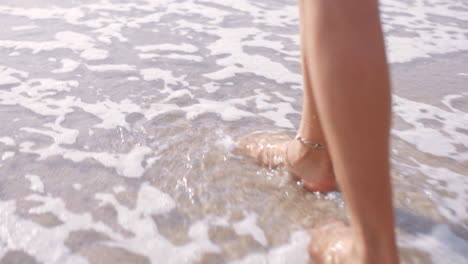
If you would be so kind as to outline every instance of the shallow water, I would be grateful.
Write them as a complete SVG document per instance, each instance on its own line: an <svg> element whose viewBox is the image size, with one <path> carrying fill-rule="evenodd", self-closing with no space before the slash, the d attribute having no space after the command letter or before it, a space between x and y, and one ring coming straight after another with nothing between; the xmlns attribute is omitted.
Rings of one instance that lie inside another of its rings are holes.
<svg viewBox="0 0 468 264"><path fill-rule="evenodd" d="M281 131L293 135L300 119L301 93L297 8L295 1L277 0L247 1L179 1L171 0L119 1L16 1L0 3L0 119L4 125L0 127L0 263L309 263L305 247L308 241L307 228L333 219L346 219L343 201L339 193L320 194L307 192L284 172L260 167L234 150L236 138L257 130ZM403 263L463 263L468 261L468 70L468 1L390 1L380 3L394 85L393 176L399 247Z"/></svg>

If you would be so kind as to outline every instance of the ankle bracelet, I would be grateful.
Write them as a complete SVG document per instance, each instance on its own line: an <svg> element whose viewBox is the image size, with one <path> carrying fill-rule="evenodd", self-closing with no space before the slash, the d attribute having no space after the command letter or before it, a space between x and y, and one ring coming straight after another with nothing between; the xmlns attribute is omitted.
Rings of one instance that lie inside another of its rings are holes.
<svg viewBox="0 0 468 264"><path fill-rule="evenodd" d="M299 141L305 145L312 148L316 150L324 149L327 147L324 144L316 143L309 141L303 138L299 135L298 135L294 138Z"/></svg>

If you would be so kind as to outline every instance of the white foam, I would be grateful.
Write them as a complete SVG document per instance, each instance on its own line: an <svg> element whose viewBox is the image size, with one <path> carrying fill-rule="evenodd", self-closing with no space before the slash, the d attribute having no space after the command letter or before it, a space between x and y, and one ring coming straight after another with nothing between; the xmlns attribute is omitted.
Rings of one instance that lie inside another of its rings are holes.
<svg viewBox="0 0 468 264"><path fill-rule="evenodd" d="M158 44L150 45L136 46L135 49L144 52L154 51L158 50L163 51L179 51L191 53L199 51L197 47L193 45L185 43L179 44L170 44L166 43L164 44Z"/></svg>
<svg viewBox="0 0 468 264"><path fill-rule="evenodd" d="M125 155L123 155L117 160L117 164L111 163L109 164L116 167L117 171L124 176L133 178L142 176L145 170L142 165L142 161L143 161L145 156L153 152L151 148L138 146L134 148L129 152Z"/></svg>
<svg viewBox="0 0 468 264"><path fill-rule="evenodd" d="M82 184L78 183L74 183L72 186L75 190L79 190L78 191L82 189Z"/></svg>
<svg viewBox="0 0 468 264"><path fill-rule="evenodd" d="M40 195L36 194L27 196L26 200L40 203L29 210L29 214L39 214L50 213L56 216L62 223L52 227L44 227L38 224L15 215L16 206L14 201L0 201L0 225L5 228L0 228L0 241L3 250L22 250L43 263L88 263L83 257L72 253L65 245L70 233L75 231L86 230L94 230L108 236L110 240L102 243L109 246L120 248L148 257L152 263L157 263L163 260L167 264L194 263L199 260L204 253L219 253L220 249L208 239L208 227L206 221L198 221L190 226L188 235L192 239L187 243L179 246L174 245L159 233L152 216L167 213L175 208L175 202L170 196L144 182L139 189L135 208L130 208L119 203L112 194L99 193L94 196L103 205L109 205L114 207L117 213L117 220L119 225L131 234L124 236L101 222L96 222L89 213L77 214L68 210L64 201L51 195Z"/></svg>
<svg viewBox="0 0 468 264"><path fill-rule="evenodd" d="M172 245L169 241L159 234L154 222L152 215L164 214L175 208L175 202L171 197L146 183L141 186L138 196L136 208L132 209L122 205L110 194L96 194L96 199L100 200L102 205L111 205L116 209L118 222L124 228L132 232L134 236L125 239L124 243L114 242L108 243L111 245L122 246L126 249L143 255L149 258L152 263L159 263L162 259L166 263L176 264L177 263L192 263L200 259L203 253L217 253L221 250L208 239L208 230L207 226L203 221L195 222L189 229L189 236L192 240L187 244L179 246Z"/></svg>
<svg viewBox="0 0 468 264"><path fill-rule="evenodd" d="M271 60L270 58L261 55L251 54L247 54L244 50L243 39L250 35L262 34L257 28L230 28L226 29L221 29L211 32L220 37L217 41L207 46L213 56L218 55L228 55L216 61L216 63L223 68L213 72L202 75L213 80L221 80L233 77L239 73L252 73L275 81L281 83L300 83L302 79L300 74L292 72L282 64ZM250 45L251 45L251 42L246 42Z"/></svg>
<svg viewBox="0 0 468 264"><path fill-rule="evenodd" d="M267 253L255 253L248 255L240 260L229 262L231 264L287 264L291 263L298 264L305 264L309 263L309 256L307 252L307 248L309 240L308 234L304 231L297 231L291 234L290 239L288 243L268 250Z"/></svg>
<svg viewBox="0 0 468 264"><path fill-rule="evenodd" d="M97 72L120 71L123 72L131 72L136 71L136 66L132 65L122 64L103 64L101 65L86 65L89 70Z"/></svg>
<svg viewBox="0 0 468 264"><path fill-rule="evenodd" d="M468 161L468 152L460 152L456 150L456 145L462 145L468 148L468 135L462 133L457 130L462 129L468 129L468 114L452 106L452 101L458 98L468 96L468 94L465 93L460 95L449 95L441 100L449 110L423 103L412 101L398 96L394 96L394 104L393 109L394 113L413 126L412 128L403 130L392 130L393 134L410 143L415 145L418 150L440 157L449 157L459 161ZM428 120L442 124L440 128L435 128L429 127L424 124L424 120Z"/></svg>
<svg viewBox="0 0 468 264"><path fill-rule="evenodd" d="M236 141L231 137L227 135L224 135L215 142L215 144L223 148L226 152L230 152L234 150L236 147Z"/></svg>
<svg viewBox="0 0 468 264"><path fill-rule="evenodd" d="M126 188L124 186L120 185L116 186L114 186L112 190L117 194L122 192L126 190Z"/></svg>
<svg viewBox="0 0 468 264"><path fill-rule="evenodd" d="M90 37L86 35L80 33L69 31L63 31L55 34L55 40L45 41L40 42L30 41L3 40L0 40L0 47L8 48L21 49L30 49L34 53L38 53L44 51L49 51L61 48L68 49L75 51L81 51L92 48L94 45L94 40Z"/></svg>
<svg viewBox="0 0 468 264"><path fill-rule="evenodd" d="M299 112L295 110L292 106L290 102L271 103L271 96L266 95L261 89L256 89L253 91L257 94L250 98L255 100L255 104L258 109L264 111L259 113L259 115L264 117L273 121L276 126L288 128L294 128L294 126L287 117L287 115L292 114L299 114Z"/></svg>
<svg viewBox="0 0 468 264"><path fill-rule="evenodd" d="M249 112L236 108L236 105L240 105L244 103L239 100L234 99L222 102L199 98L198 101L199 103L184 107L182 109L187 112L186 117L191 120L196 118L200 115L206 113L214 113L219 115L223 120L228 121L233 121L238 120L245 117L250 117L254 115L250 112Z"/></svg>
<svg viewBox="0 0 468 264"><path fill-rule="evenodd" d="M466 176L455 172L447 168L435 167L423 164L413 159L414 162L419 165L415 169L421 172L428 177L427 181L430 185L426 193L429 194L429 198L435 203L436 207L441 214L442 215L452 222L458 224L462 223L468 219L468 180ZM450 193L453 195L447 195L444 193ZM442 181L445 184L441 184Z"/></svg>
<svg viewBox="0 0 468 264"><path fill-rule="evenodd" d="M62 225L56 227L48 228L41 226L34 222L21 218L15 214L16 206L15 201L0 201L0 224L2 227L0 230L0 239L3 249L8 250L21 250L34 257L37 261L45 263L57 264L68 263L84 264L88 262L82 257L71 252L65 245L65 241L72 230L76 230L87 226L91 218L89 214L82 216L68 214L64 205L60 207L61 204L51 198L47 198L40 196L29 196L28 199L42 202L45 204L55 202L56 206L51 211L55 214L59 213L64 218L68 220Z"/></svg>
<svg viewBox="0 0 468 264"><path fill-rule="evenodd" d="M285 102L283 103L270 104L271 108L275 107L276 111L272 110L266 111L259 114L260 115L264 117L273 121L276 126L288 128L294 128L294 126L291 122L287 117L288 114L299 114L299 112L293 109L293 108L290 103Z"/></svg>
<svg viewBox="0 0 468 264"><path fill-rule="evenodd" d="M140 74L145 81L163 80L164 81L166 86L170 84L172 85L176 85L180 83L188 87L188 83L181 77L178 78L173 75L172 71L160 69L158 68L146 68L140 70Z"/></svg>
<svg viewBox="0 0 468 264"><path fill-rule="evenodd" d="M78 68L80 64L80 62L74 60L68 59L62 59L61 62L62 65L60 69L53 70L52 72L55 73L63 73L72 72Z"/></svg>
<svg viewBox="0 0 468 264"><path fill-rule="evenodd" d="M8 146L13 146L15 145L15 141L12 137L4 136L5 137L0 137L0 142Z"/></svg>
<svg viewBox="0 0 468 264"><path fill-rule="evenodd" d="M54 124L50 123L45 127L49 127L45 129L39 129L28 127L24 127L20 128L20 130L32 133L40 134L51 137L56 143L59 142L62 144L71 144L75 143L79 133L78 130L72 129L64 128L58 124L60 122L55 122Z"/></svg>
<svg viewBox="0 0 468 264"><path fill-rule="evenodd" d="M33 29L38 28L38 26L36 25L24 25L22 26L15 26L10 29L13 31L21 31Z"/></svg>
<svg viewBox="0 0 468 264"><path fill-rule="evenodd" d="M175 98L184 97L182 96L187 96L191 98L194 98L194 96L190 90L184 89L179 89L181 90L171 91L169 94L162 102L166 102L171 100Z"/></svg>
<svg viewBox="0 0 468 264"><path fill-rule="evenodd" d="M253 19L252 23L257 24L261 24L271 26L282 26L295 25L297 21L298 12L296 3L294 1L290 4L282 4L280 8L275 9L275 8L268 9L268 12L265 12L265 9L260 6L255 4L255 2L251 2L247 0L225 0L227 1L217 2L217 4L222 5L228 8L232 8L249 14ZM201 3L211 3L211 1L202 0Z"/></svg>
<svg viewBox="0 0 468 264"><path fill-rule="evenodd" d="M26 174L25 177L27 179L30 181L30 189L33 191L41 193L44 193L44 185L39 176L37 175L30 174Z"/></svg>
<svg viewBox="0 0 468 264"><path fill-rule="evenodd" d="M78 20L80 20L84 15L80 8L59 8L55 6L47 8L26 8L19 6L0 6L0 13L2 13L14 16L21 16L29 18L32 20L45 19L63 19L68 22L72 24L79 24Z"/></svg>
<svg viewBox="0 0 468 264"><path fill-rule="evenodd" d="M39 160L42 160L52 156L59 155L66 159L79 162L89 159L93 159L106 167L113 168L122 176L134 178L141 177L146 169L142 167L142 162L147 158L154 158L152 150L148 147L144 146L135 146L130 152L126 153L93 152L64 147L63 145L73 144L79 134L78 130L62 127L61 124L67 114L73 112L75 108L79 108L100 118L103 121L94 127L109 129L117 127L129 127L125 117L127 112L142 112L141 108L127 99L117 103L108 100L90 104L82 102L80 99L70 96L57 100L46 96L54 94L58 92L69 91L78 85L75 81L58 81L51 79L31 79L23 84L15 87L8 91L0 90L0 98L3 105L20 105L36 113L43 115L55 116L57 118L53 122L44 124L41 128L25 127L19 128L23 131L31 133L36 133L47 136L53 139L53 143L47 146L38 149L34 148L34 143L30 142L22 142L20 149L21 152L38 154ZM149 109L148 114L153 116L164 112L157 112L156 109Z"/></svg>
<svg viewBox="0 0 468 264"><path fill-rule="evenodd" d="M233 227L237 235L248 235L252 236L252 238L263 246L266 247L268 244L268 242L264 232L261 228L257 226L256 221L257 223L257 214L253 212L245 212L244 210L244 219L239 222L233 224Z"/></svg>
<svg viewBox="0 0 468 264"><path fill-rule="evenodd" d="M171 59L189 60L191 61L202 62L203 60L204 59L200 56L187 54L179 54L173 53L161 55L152 53L143 53L138 56L142 59L165 58L164 59L170 58Z"/></svg>
<svg viewBox="0 0 468 264"><path fill-rule="evenodd" d="M284 101L292 103L297 103L297 100L295 98L283 95L281 92L276 91L272 93L275 95L276 95L276 96Z"/></svg>
<svg viewBox="0 0 468 264"><path fill-rule="evenodd" d="M11 158L15 156L15 152L9 151L5 151L2 156L1 159L3 161Z"/></svg>
<svg viewBox="0 0 468 264"><path fill-rule="evenodd" d="M77 162L81 162L87 159L93 159L106 167L114 168L119 175L131 178L138 178L142 176L146 170L142 165L143 161L149 155L153 153L151 148L144 146L135 146L130 152L126 153L93 152L70 149L66 149L54 144L47 148L36 150L32 150L29 146L21 148L21 151L27 153L34 153L39 155L39 160L45 159L51 156L60 155L64 158Z"/></svg>
<svg viewBox="0 0 468 264"><path fill-rule="evenodd" d="M426 253L430 256L432 263L448 264L455 263L468 263L468 243L463 239L454 234L447 225L439 224L432 228L431 232L427 234L420 234L400 236L398 241L401 246L412 248L416 248Z"/></svg>
<svg viewBox="0 0 468 264"><path fill-rule="evenodd" d="M121 34L121 29L126 25L123 23L115 21L114 23L110 23L103 27L97 28L94 32L100 33L100 35L98 38L98 40L107 44L111 44L112 43L112 39L115 38L119 40L121 42L126 42L129 40Z"/></svg>
<svg viewBox="0 0 468 264"><path fill-rule="evenodd" d="M105 50L101 49L93 48L88 48L90 49L85 49L80 55L80 57L86 60L92 61L93 60L102 60L107 58L109 54L109 52Z"/></svg>
<svg viewBox="0 0 468 264"><path fill-rule="evenodd" d="M140 80L140 78L135 76L131 76L126 79L129 81L136 81Z"/></svg>
<svg viewBox="0 0 468 264"><path fill-rule="evenodd" d="M44 130L29 128L21 128L25 131L47 135L54 138L54 143L46 148L36 149L32 149L33 144L22 144L20 150L27 153L34 153L38 155L40 160L42 160L55 155L60 155L64 158L77 162L80 162L90 158L96 160L106 167L115 168L118 173L123 176L133 178L142 176L145 170L142 166L142 163L146 156L152 153L152 151L149 147L141 146L135 146L130 152L126 153L91 152L65 148L60 145L63 144L72 144L76 139L77 133L75 130L67 129L60 127L56 127L56 130ZM54 131L57 130L62 132L58 133Z"/></svg>
<svg viewBox="0 0 468 264"><path fill-rule="evenodd" d="M463 8L457 7L457 3L438 0L429 5L422 0L404 2L395 0L385 0L381 2L382 19L386 35L387 49L390 62L407 62L417 58L429 57L433 54L441 54L451 52L468 50L466 43L466 36L468 29L455 23L448 23L444 20L451 19L466 22L467 12ZM296 26L298 17L297 5L284 5L281 9L269 9L267 13L261 8L247 1L239 1L229 0L219 4L240 10L249 14L255 22L272 26ZM298 51L291 53L281 48L281 44L258 36L264 32L258 32L253 40L245 41L246 45L265 47L269 46L276 50L280 50L286 54L295 56L286 56L284 59L298 61ZM231 44L218 47L220 51L213 54L242 54L241 50L234 50L235 43L240 42L233 38ZM186 27L191 26L194 30L210 32L208 28L199 28L184 22L180 24ZM224 38L229 29L223 29L224 32L218 32L214 34L221 37L220 42L226 41ZM299 43L297 35L291 36L281 35L292 40L295 45ZM216 75L209 76L215 78L221 78L228 75L222 71ZM403 31L412 35L407 36L395 32ZM216 17L203 14L217 21ZM433 18L441 15L440 21ZM202 1L208 3L211 1ZM254 35L255 33L245 35Z"/></svg>
<svg viewBox="0 0 468 264"><path fill-rule="evenodd" d="M27 149L31 149L34 145L35 147L35 143L30 141L23 141L25 142L21 142L19 146L20 150Z"/></svg>
<svg viewBox="0 0 468 264"><path fill-rule="evenodd" d="M386 34L387 49L390 62L407 62L417 58L429 57L434 54L441 54L451 52L468 50L468 45L466 45L466 35L468 32L468 28L451 23L446 23L446 19L460 20L466 22L467 12L461 8L456 8L457 4L454 2L439 0L432 1L430 5L423 0L408 1L386 0L381 3L382 19L385 32L398 31L403 30L412 35L408 36L403 36L396 33ZM441 17L437 21L437 16Z"/></svg>
<svg viewBox="0 0 468 264"><path fill-rule="evenodd" d="M220 85L214 82L209 82L205 84L204 83L203 88L209 93L213 93L217 91L218 89L219 91Z"/></svg>
<svg viewBox="0 0 468 264"><path fill-rule="evenodd" d="M155 117L159 115L167 113L171 111L174 111L181 110L181 108L175 104L166 104L156 103L150 105L149 109L146 109L144 113L145 113L146 118L150 120Z"/></svg>
<svg viewBox="0 0 468 264"><path fill-rule="evenodd" d="M196 32L202 32L208 36L206 43L193 42L201 48L188 43L137 46L135 50L152 53L138 54L141 58L165 58L198 62L215 60L217 65L207 68L214 70L192 84L180 70L157 69L166 65L156 60L131 62L114 54L104 65L89 65L88 71L111 72L139 73L145 81L164 81L164 89L157 91L166 97L151 100L149 105L133 98L117 102L108 99L106 94L92 102L73 96L70 92L91 88L72 80L28 79L27 73L0 66L0 84L11 86L0 90L1 105L21 107L50 120L20 128L21 133L39 134L48 138L46 145L27 141L20 142L20 151L37 155L39 161L55 156L78 162L94 162L116 171L119 176L140 178L159 157L149 146L137 145L125 152L79 150L69 145L77 142L80 131L61 126L67 115L79 109L99 119L97 123L85 130L85 136L97 136L100 129L134 128L124 120L128 113L141 113L149 120L159 115L173 111L185 112L187 119L193 119L205 113L215 113L225 120L232 121L257 115L269 119L277 126L292 128L288 115L298 113L293 107L294 99L263 86L252 96L221 101L192 91L200 87L210 94L224 88L221 84L231 85L226 79L242 74L250 74L297 89L302 81L298 70L288 66L299 61L299 37L288 29L297 27L297 6L295 2L283 3L281 7L263 8L261 3L244 0L228 0L215 2L227 8L216 8L208 0L192 1L147 0L136 3L115 3L95 1L70 8L32 8L0 6L0 13L19 17L40 25L38 19L45 19L72 26L81 32L63 31L46 41L0 40L0 47L12 56L50 51L73 52L68 58L80 57L84 60L105 60L120 44L131 47L133 43L112 43L133 40L131 30L145 26L141 31L159 37L159 29L147 31L159 23L162 17L176 15L169 33L188 39ZM23 250L43 263L86 263L85 259L72 253L64 244L70 232L88 229L104 233L112 241L104 245L121 248L146 256L154 263L193 263L199 261L203 253L220 253L219 248L208 239L208 227L217 224L205 219L192 224L189 232L190 242L176 247L159 233L152 214L166 214L178 206L170 197L148 184L143 184L140 188L135 208L120 204L113 195L122 191L121 186L114 186L110 193L95 196L101 203L116 208L119 224L129 232L124 236L101 223L94 222L90 214L76 214L68 210L64 201L56 197L41 195L30 196L26 199L42 204L31 209L30 214L49 213L56 215L63 224L47 228L15 215L16 205L11 201L0 201L0 227L0 256L9 249ZM402 27L419 36L406 37L389 34L387 38L390 61L399 62L451 51L467 50L466 30L454 24L433 22L429 14L453 16L462 19L467 13L459 10L449 11L456 3L436 1L430 5L421 0L407 1L383 0L385 31ZM449 157L461 162L467 162L466 153L457 152L457 143L466 146L466 136L455 129L466 129L465 115L449 103L456 98L447 98L446 108L437 108L397 99L397 114L416 128L394 133L424 152L441 157ZM466 185L461 174L439 168L418 166L430 176L428 183L444 180L452 184L437 187L444 192L450 192L456 196L444 196L434 193L432 197L444 216L456 223L466 218ZM292 235L289 243L269 250L264 254L252 254L234 263L307 263L307 233L301 231ZM235 225L240 233L250 235L262 245L268 242L254 218L249 215ZM248 16L248 24L244 28L224 27L232 13ZM441 131L425 126L421 118L437 120L437 115L445 118ZM179 106L165 102L182 97L196 98L196 104ZM232 147L233 140L226 136L215 143L226 148ZM0 141L9 146L15 146L15 140L4 136ZM398 15L384 14L389 11L408 12L408 18ZM183 19L178 17L188 12L198 19ZM126 75L123 80L138 81L139 77ZM81 183L73 183L74 190L82 190ZM255 49L265 51L265 55L256 54ZM417 114L420 108L427 110L426 114ZM224 218L219 224L229 225ZM29 29L21 25L18 30ZM255 111L250 110L253 101ZM446 31L456 32L450 35Z"/></svg>
<svg viewBox="0 0 468 264"><path fill-rule="evenodd" d="M12 85L21 83L21 81L19 78L12 76L16 74L24 78L28 77L28 73L21 71L16 70L8 67L0 66L0 86L3 85Z"/></svg>
<svg viewBox="0 0 468 264"><path fill-rule="evenodd" d="M465 35L468 30L462 27L455 21L451 22L433 20L431 16L443 16L465 21L466 11L461 8L457 8L457 3L437 0L430 5L421 0L405 2L394 0L383 0L381 6L383 23L386 32L392 32L387 35L387 44L390 60L394 62L404 62L420 57L427 57L434 54L466 50ZM84 4L80 7L68 8L38 8L0 7L0 13L18 16L25 16L31 19L62 19L68 23L75 25L82 25L93 28L97 28L98 40L111 44L112 38L116 38L120 41L128 41L122 32L125 25L131 28L138 28L147 23L157 23L161 17L168 13L190 12L208 19L209 28L193 23L193 29L209 32L215 31L223 20L230 12L204 4L212 1L193 2L189 1L176 3L172 1L162 1L158 2L149 2L145 4L123 3L116 5L101 3ZM263 8L246 0L228 0L216 4L247 13L253 20L254 25L263 25L277 27L286 27L297 26L298 14L296 3L285 4L280 8L272 8L265 12ZM159 7L165 7L167 12L157 12L141 17L124 18L120 16L113 19L108 16L103 19L85 19L84 9L101 14L103 10L118 11L128 11L134 9L151 11ZM265 40L264 45L280 48L279 44L267 39L254 39L260 43ZM276 34L292 40L294 44L298 44L298 35ZM402 28L412 35L408 37L392 33ZM188 26L190 22L181 21L181 26ZM298 56L289 56L284 59L297 59ZM289 52L283 48L281 52Z"/></svg>

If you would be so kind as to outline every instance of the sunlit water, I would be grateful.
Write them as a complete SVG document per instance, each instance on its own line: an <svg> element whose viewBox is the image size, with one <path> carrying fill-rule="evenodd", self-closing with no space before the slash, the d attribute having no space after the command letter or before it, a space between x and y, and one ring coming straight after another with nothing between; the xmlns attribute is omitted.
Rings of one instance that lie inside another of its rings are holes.
<svg viewBox="0 0 468 264"><path fill-rule="evenodd" d="M0 5L0 224L0 263L307 263L308 228L331 220L346 219L343 201L339 193L322 194L307 192L284 171L261 168L235 151L235 141L239 137L257 130L281 131L293 135L299 121L302 100L297 6L294 0L222 0L63 1L3 0ZM403 263L463 263L468 261L468 63L468 1L402 1L384 0L381 5L389 58L394 69L393 173L398 239Z"/></svg>

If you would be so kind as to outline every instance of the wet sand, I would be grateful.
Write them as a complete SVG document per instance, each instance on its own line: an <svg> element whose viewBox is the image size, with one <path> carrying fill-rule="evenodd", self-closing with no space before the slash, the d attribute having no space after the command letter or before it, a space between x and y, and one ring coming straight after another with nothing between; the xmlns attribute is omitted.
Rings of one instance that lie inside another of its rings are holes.
<svg viewBox="0 0 468 264"><path fill-rule="evenodd" d="M466 220L454 223L441 216L437 209L440 197L431 199L431 188L437 189L437 186L446 186L450 178L444 179L428 184L428 176L414 171L409 173L405 164L414 164L414 160L435 167L447 168L464 176L459 179L466 179L468 175L468 161L459 161L434 155L420 151L412 144L393 136L392 140L393 149L397 151L393 153L394 173L393 177L395 197L396 217L400 234L410 234L418 236L429 235L434 227L441 224L451 227L451 231L463 241L461 244L451 243L441 236L437 237L441 243L446 243L447 247L454 253L468 258L466 253L468 237L467 224ZM464 75L468 59L468 53L461 52L438 56L428 59L422 59L410 63L396 64L391 65L393 89L395 95L408 99L446 109L445 105L441 103L441 98L449 95L466 93L463 97L456 99L452 105L467 114L468 97L467 93L468 76ZM400 252L404 261L408 263L433 263L428 253L417 250L400 247ZM413 126L394 114L393 128L400 130L406 129ZM433 119L423 120L426 126L440 129L441 120ZM447 260L437 263L449 263L451 252L445 251ZM455 197L460 194L441 192L446 195ZM466 154L468 150L460 146L460 151ZM466 203L462 202L461 206L466 211ZM467 131L460 130L464 135L468 135ZM463 184L463 180L452 184ZM464 120L457 120L461 125ZM460 143L466 143L464 139Z"/></svg>
<svg viewBox="0 0 468 264"><path fill-rule="evenodd" d="M99 202L91 199L95 193L114 193L118 203L130 209L135 207L141 182L146 182L169 194L177 203L177 207L166 214L151 217L162 236L175 245L184 245L190 241L188 231L194 222L207 220L207 216L216 216L224 219L225 223L213 224L208 231L209 239L219 247L222 252L206 254L196 263L222 263L241 258L250 252L265 252L288 242L290 233L296 230L305 230L314 225L337 219L346 219L341 196L337 193L321 194L308 192L294 182L285 171L261 168L252 160L244 158L224 145L231 146L229 141L254 130L279 130L270 124L255 124L255 119L239 122L225 123L210 114L199 117L196 123L186 121L182 115L167 114L149 123L147 128L164 145L154 146L159 150L160 158L157 166L152 166L141 179L116 178L111 171L100 168L91 160L77 164L58 157L36 164L33 156L18 158L2 166L2 170L11 172L2 179L1 192L4 199L21 196L29 188L27 180L17 181L21 176L29 171L48 171L40 177L49 195L61 197L69 209L75 214L90 213L96 221L100 221L126 235L131 235L119 226L115 209L110 205L99 206ZM398 152L394 154L394 184L396 213L399 236L416 236L429 235L434 227L441 225L449 227L452 233L465 242L461 244L448 244L448 248L465 257L468 236L466 224L449 222L439 214L429 196L424 193L429 187L420 184L427 181L427 176L419 174L404 175L404 164L411 164L413 158L426 164L448 168L466 176L468 164L450 159L442 159L420 151L406 142L394 137L393 148ZM440 98L446 95L464 92L467 77L458 74L468 59L468 53L456 53L404 64L392 65L394 93L410 99L440 106ZM90 263L112 263L117 260L123 263L149 263L147 257L104 243L110 239L106 234L93 230L84 229L71 232L66 240L66 245L72 252L86 257ZM35 206L36 202L19 200L16 209L18 215L50 229L63 223L50 212L31 216L27 211ZM406 246L400 246L402 263L432 263L427 252ZM235 224L253 220L263 231L265 240L255 240L251 235L235 233ZM19 251L10 251L5 254L2 263L27 263L32 258ZM400 129L407 125L396 116L393 127ZM120 144L133 140L136 135L126 135ZM123 190L116 190L114 186L121 186ZM76 182L81 186L77 191ZM292 135L293 131L285 131Z"/></svg>
<svg viewBox="0 0 468 264"><path fill-rule="evenodd" d="M18 7L0 7L5 24L0 42L0 156L0 263L311 263L306 252L309 227L333 220L346 220L345 205L339 192L323 194L306 191L284 171L264 168L235 151L235 139L258 130L282 131L292 136L299 124L302 100L296 8L295 3L274 0L255 3L241 1L224 3L176 1L167 8L158 3L95 4L91 1L81 1L84 9L52 1L61 8L41 10L46 3L18 3L10 1L1 4ZM383 6L389 44L394 94L394 117L392 143L392 159L398 239L402 263L462 263L468 260L468 92L468 52L447 52L461 48L466 25L456 19L430 15L426 22L419 11L394 13L403 4L390 2ZM409 44L407 52L398 53L399 41L414 40L422 37L421 48ZM426 56L435 50L446 54L400 63L409 60L408 53ZM432 39L447 35L453 45L447 47Z"/></svg>

